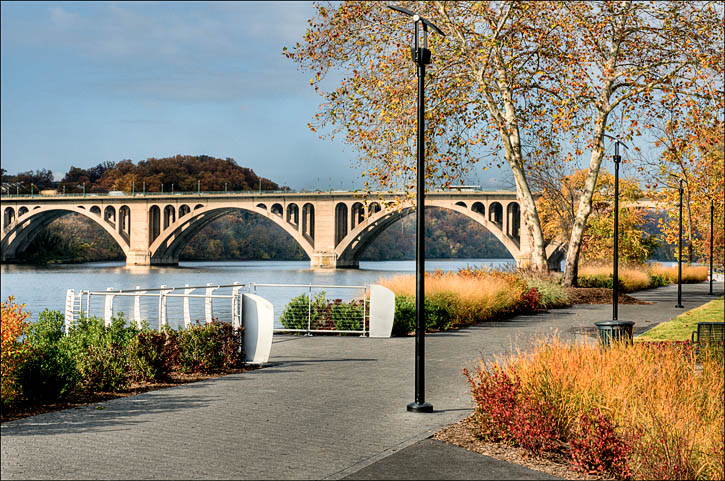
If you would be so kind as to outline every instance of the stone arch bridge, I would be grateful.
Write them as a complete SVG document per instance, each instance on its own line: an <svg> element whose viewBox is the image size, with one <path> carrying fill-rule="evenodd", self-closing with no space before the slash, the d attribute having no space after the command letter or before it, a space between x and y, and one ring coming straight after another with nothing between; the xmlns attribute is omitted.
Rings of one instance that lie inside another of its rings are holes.
<svg viewBox="0 0 725 481"><path fill-rule="evenodd" d="M204 227L224 214L240 209L258 214L271 220L291 236L309 256L311 268L357 268L362 251L387 227L415 210L413 205L404 203L395 209L386 204L395 198L394 194L371 194L365 199L353 192L332 191L303 193L203 193L124 195L93 194L68 196L0 196L0 210L2 214L2 261L11 261L30 244L33 238L55 219L72 212L83 215L100 225L122 248L128 265L160 265L177 264L183 248ZM523 224L515 192L443 191L426 193L426 207L437 207L452 210L468 217L487 228L509 251L520 267L530 264L528 231ZM561 246L549 246L547 252L551 266L558 266L563 254Z"/></svg>

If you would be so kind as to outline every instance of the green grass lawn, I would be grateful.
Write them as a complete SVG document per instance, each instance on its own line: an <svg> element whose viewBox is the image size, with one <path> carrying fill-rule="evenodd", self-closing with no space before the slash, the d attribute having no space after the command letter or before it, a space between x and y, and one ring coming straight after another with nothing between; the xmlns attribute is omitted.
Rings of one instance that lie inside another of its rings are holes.
<svg viewBox="0 0 725 481"><path fill-rule="evenodd" d="M697 330L697 323L708 321L722 322L725 317L725 297L720 297L701 306L684 313L669 321L660 324L643 334L634 338L638 340L649 341L672 340L689 340L693 331Z"/></svg>

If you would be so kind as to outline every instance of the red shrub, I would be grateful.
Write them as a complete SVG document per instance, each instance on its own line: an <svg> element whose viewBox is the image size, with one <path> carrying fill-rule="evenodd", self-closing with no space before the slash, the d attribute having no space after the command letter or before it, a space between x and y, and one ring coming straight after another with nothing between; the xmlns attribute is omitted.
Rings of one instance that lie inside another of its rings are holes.
<svg viewBox="0 0 725 481"><path fill-rule="evenodd" d="M627 462L631 447L615 433L615 426L597 407L588 412L581 415L579 421L580 431L574 434L571 443L571 453L573 464L578 471L594 474L612 473L619 479L629 479L632 475Z"/></svg>
<svg viewBox="0 0 725 481"><path fill-rule="evenodd" d="M542 401L524 393L519 380L497 368L492 371L478 371L473 376L469 371L463 370L472 388L472 394L476 403L475 417L478 428L478 435L485 440L521 446L535 453L557 450L561 443L562 437L551 406L548 402Z"/></svg>

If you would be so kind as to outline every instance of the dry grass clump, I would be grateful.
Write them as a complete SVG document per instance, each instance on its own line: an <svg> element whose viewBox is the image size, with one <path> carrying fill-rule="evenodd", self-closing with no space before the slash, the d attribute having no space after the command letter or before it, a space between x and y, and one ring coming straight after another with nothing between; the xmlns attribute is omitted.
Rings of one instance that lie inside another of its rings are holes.
<svg viewBox="0 0 725 481"><path fill-rule="evenodd" d="M445 299L450 316L452 324L468 324L493 318L503 313L509 313L520 303L526 287L520 282L516 282L511 275L502 273L489 275L471 276L448 272L448 273L437 272L432 274L427 274L425 281L425 295L433 302L439 299ZM398 296L415 297L415 275L400 275L391 278L378 280L380 284L391 289Z"/></svg>
<svg viewBox="0 0 725 481"><path fill-rule="evenodd" d="M633 266L621 266L618 272L619 279L624 290L628 292L645 289L652 286L650 277L645 266L631 265ZM611 265L584 265L579 268L578 275L582 283L586 284L587 278L594 279L597 284L585 287L612 287L613 282L612 278L613 274L613 270Z"/></svg>
<svg viewBox="0 0 725 481"><path fill-rule="evenodd" d="M688 264L682 264L682 279L683 283L691 283L702 282L706 280L708 276L708 270L706 266L695 266ZM654 263L650 266L650 270L653 275L658 275L666 279L670 283L678 283L678 267L677 265L666 267L658 263Z"/></svg>
<svg viewBox="0 0 725 481"><path fill-rule="evenodd" d="M607 350L591 345L571 345L555 340L549 343L540 343L531 354L516 353L494 364L520 382L523 393L551 407L558 431L567 433L573 439L580 434L582 417L592 412L601 413L614 424L616 434L627 446L627 471L635 479L722 479L725 474L725 380L722 358L706 351L698 358L691 349L660 343L638 343L633 346L617 344ZM481 369L491 371L491 366L481 362Z"/></svg>
<svg viewBox="0 0 725 481"><path fill-rule="evenodd" d="M650 265L633 264L620 266L618 274L620 283L620 288L628 292L677 283L678 270L677 266L665 267L658 263L654 263ZM598 287L613 288L613 270L611 264L590 264L579 267L577 283L582 287ZM704 281L708 274L706 266L695 266L687 264L682 266L682 277L683 283L695 283Z"/></svg>

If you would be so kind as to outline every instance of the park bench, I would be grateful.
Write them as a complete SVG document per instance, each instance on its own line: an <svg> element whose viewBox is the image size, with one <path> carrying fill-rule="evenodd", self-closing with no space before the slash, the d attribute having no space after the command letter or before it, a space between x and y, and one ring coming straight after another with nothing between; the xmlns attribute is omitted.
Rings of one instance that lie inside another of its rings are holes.
<svg viewBox="0 0 725 481"><path fill-rule="evenodd" d="M691 341L698 347L703 344L718 343L722 346L725 345L725 322L697 322L697 331L693 331L691 335Z"/></svg>

